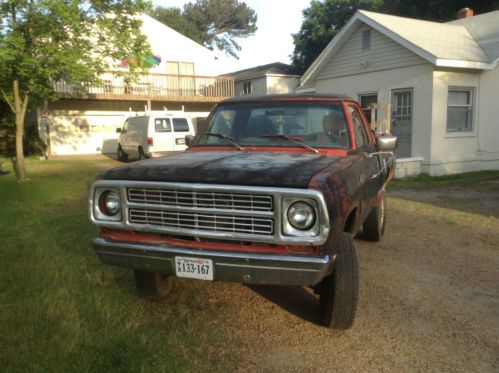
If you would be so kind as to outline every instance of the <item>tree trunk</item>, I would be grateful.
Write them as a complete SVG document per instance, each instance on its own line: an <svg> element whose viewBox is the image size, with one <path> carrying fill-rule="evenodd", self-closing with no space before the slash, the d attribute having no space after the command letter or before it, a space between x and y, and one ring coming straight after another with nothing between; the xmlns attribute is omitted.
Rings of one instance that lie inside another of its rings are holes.
<svg viewBox="0 0 499 373"><path fill-rule="evenodd" d="M22 182L27 180L26 176L25 167L24 151L23 147L24 129L24 122L29 98L29 94L27 92L24 98L21 102L21 98L19 88L19 84L18 80L13 80L14 106L15 111L16 133L16 151L15 166L18 182Z"/></svg>

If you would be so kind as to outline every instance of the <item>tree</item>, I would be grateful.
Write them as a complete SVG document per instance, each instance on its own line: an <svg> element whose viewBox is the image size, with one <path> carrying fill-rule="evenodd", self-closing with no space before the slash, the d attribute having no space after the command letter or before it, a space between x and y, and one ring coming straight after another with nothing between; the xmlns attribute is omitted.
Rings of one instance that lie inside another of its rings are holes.
<svg viewBox="0 0 499 373"><path fill-rule="evenodd" d="M465 7L470 7L478 14L499 9L499 0L368 0L312 0L310 7L303 11L304 20L298 33L293 34L295 48L292 57L292 62L295 67L303 72L308 68L332 39L355 13L359 9L375 11L400 16L443 22L455 19L457 11Z"/></svg>
<svg viewBox="0 0 499 373"><path fill-rule="evenodd" d="M16 154L14 165L18 180L22 181L26 180L23 146L24 123L29 101L39 102L58 98L54 89L54 82L64 81L76 87L83 87L88 83L99 81L100 74L116 61L128 56L135 56L136 65L131 65L132 69L141 69L145 66L141 63L150 52L146 39L139 31L141 21L133 15L148 8L144 0L75 0L70 2L63 0L3 0L0 6L1 23L0 34L0 80L1 95L14 115L16 131Z"/></svg>
<svg viewBox="0 0 499 373"><path fill-rule="evenodd" d="M237 53L241 48L235 39L247 37L253 35L257 28L256 24L257 18L255 11L239 0L198 0L194 3L187 3L182 11L178 8L165 8L157 7L151 14L156 19L181 33L213 50L215 48L237 58Z"/></svg>
<svg viewBox="0 0 499 373"><path fill-rule="evenodd" d="M182 9L176 7L166 8L161 7L157 7L148 13L148 14L159 21L191 39L203 45L203 41L201 35L201 31L192 23L188 21L183 12Z"/></svg>
<svg viewBox="0 0 499 373"><path fill-rule="evenodd" d="M328 0L322 1L316 0L312 0L310 7L303 11L304 20L298 33L293 35L295 48L292 57L292 64L299 70L304 72L317 57L332 39L355 13L357 9L376 10L382 5L382 0Z"/></svg>

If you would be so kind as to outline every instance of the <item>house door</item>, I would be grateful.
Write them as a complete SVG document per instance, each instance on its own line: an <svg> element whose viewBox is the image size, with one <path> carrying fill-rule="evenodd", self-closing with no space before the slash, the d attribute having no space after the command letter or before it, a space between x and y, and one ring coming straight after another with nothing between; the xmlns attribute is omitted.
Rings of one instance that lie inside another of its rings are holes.
<svg viewBox="0 0 499 373"><path fill-rule="evenodd" d="M412 130L413 94L413 89L404 89L402 90L396 90L392 91L392 118L391 131L393 135L398 137L398 146L395 153L398 158L402 158L411 157Z"/></svg>

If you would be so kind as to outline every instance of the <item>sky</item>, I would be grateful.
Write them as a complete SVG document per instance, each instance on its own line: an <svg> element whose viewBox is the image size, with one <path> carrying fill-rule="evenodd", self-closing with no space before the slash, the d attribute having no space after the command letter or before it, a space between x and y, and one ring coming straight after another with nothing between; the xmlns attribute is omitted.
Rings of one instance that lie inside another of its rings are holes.
<svg viewBox="0 0 499 373"><path fill-rule="evenodd" d="M242 49L238 54L239 60L228 57L222 53L219 63L220 73L226 73L275 62L291 63L290 56L294 50L293 40L291 34L298 32L301 26L303 17L301 12L310 6L310 0L245 0L243 1L257 13L257 25L258 29L254 35L246 38L237 40ZM196 1L194 0L153 0L153 6L174 7L183 8L184 4Z"/></svg>

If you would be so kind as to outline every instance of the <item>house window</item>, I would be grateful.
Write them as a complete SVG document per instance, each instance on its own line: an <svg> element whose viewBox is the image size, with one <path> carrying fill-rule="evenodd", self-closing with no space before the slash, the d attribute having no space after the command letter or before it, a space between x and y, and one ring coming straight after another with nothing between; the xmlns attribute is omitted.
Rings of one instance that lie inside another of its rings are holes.
<svg viewBox="0 0 499 373"><path fill-rule="evenodd" d="M372 94L360 94L359 97L359 101L362 108L369 122L371 122L371 113L372 109L371 104L377 104L378 100L377 95L376 93ZM374 120L376 121L377 119L377 113L376 111Z"/></svg>
<svg viewBox="0 0 499 373"><path fill-rule="evenodd" d="M243 89L242 94L244 95L248 95L252 93L252 86L251 81L248 81L243 83Z"/></svg>
<svg viewBox="0 0 499 373"><path fill-rule="evenodd" d="M473 110L473 96L474 90L471 88L449 88L448 95L447 122L447 132L468 132L472 130Z"/></svg>
<svg viewBox="0 0 499 373"><path fill-rule="evenodd" d="M362 31L362 51L366 51L371 49L371 30L369 29Z"/></svg>
<svg viewBox="0 0 499 373"><path fill-rule="evenodd" d="M176 75L187 75L191 76L194 75L194 63L188 62L167 61L167 74Z"/></svg>

